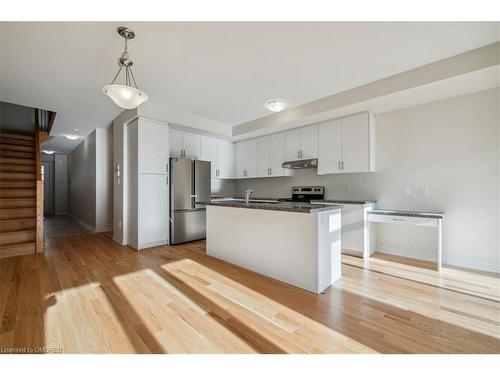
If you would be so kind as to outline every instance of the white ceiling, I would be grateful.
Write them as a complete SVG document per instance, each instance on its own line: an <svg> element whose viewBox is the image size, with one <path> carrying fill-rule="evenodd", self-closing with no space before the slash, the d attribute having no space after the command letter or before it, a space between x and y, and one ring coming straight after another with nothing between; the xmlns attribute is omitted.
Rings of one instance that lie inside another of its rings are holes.
<svg viewBox="0 0 500 375"><path fill-rule="evenodd" d="M124 25L133 28L138 36L128 44L138 85L149 94L150 101L144 105L153 108L168 108L187 113L200 122L204 119L228 128L270 114L263 106L267 100L275 97L284 98L293 106L308 102L488 44L500 40L498 23L476 22L386 22L271 23L253 22L160 22L8 23L2 22L0 28L0 100L54 111L58 113L52 134L70 133L72 128L78 128L84 136L97 127L107 127L121 111L101 92L102 86L110 82L117 70L116 62L123 48L122 40L116 32L116 27ZM76 143L70 143L67 149L73 148Z"/></svg>

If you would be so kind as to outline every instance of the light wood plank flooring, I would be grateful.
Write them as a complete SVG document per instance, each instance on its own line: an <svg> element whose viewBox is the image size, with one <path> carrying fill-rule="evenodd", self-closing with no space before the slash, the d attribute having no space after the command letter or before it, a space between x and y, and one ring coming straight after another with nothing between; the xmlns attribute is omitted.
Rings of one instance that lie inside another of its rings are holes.
<svg viewBox="0 0 500 375"><path fill-rule="evenodd" d="M439 276L436 272L375 258L366 261L343 255L343 278L321 295L316 295L207 256L204 240L174 247L164 246L137 252L117 244L106 234L86 234L47 240L45 254L22 256L0 260L0 348L47 348L66 353L397 353L500 353L500 308L497 279L455 271Z"/></svg>

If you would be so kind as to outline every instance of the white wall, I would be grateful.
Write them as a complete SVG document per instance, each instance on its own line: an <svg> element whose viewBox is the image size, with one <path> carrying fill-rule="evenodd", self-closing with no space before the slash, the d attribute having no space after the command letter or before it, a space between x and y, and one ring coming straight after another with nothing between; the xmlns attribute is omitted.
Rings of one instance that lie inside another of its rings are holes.
<svg viewBox="0 0 500 375"><path fill-rule="evenodd" d="M64 215L68 213L68 156L64 154L54 154L55 166L55 184L54 193L55 191L55 215Z"/></svg>
<svg viewBox="0 0 500 375"><path fill-rule="evenodd" d="M98 128L96 131L96 232L111 231L113 226L113 165L112 161L113 157L113 138L112 129L106 130Z"/></svg>
<svg viewBox="0 0 500 375"><path fill-rule="evenodd" d="M113 205L112 172L112 132L97 128L69 154L68 160L69 184L69 212L72 217L95 232L109 231L112 229Z"/></svg>
<svg viewBox="0 0 500 375"><path fill-rule="evenodd" d="M286 197L290 195L290 187L297 185L325 185L327 198L377 199L379 208L437 211L445 212L443 227L443 259L445 263L500 272L499 222L500 210L500 154L499 88L477 93L376 115L376 135L377 173L318 176L315 170L300 170L295 172L295 177L265 179L237 180L237 194L242 195L249 186L253 187L255 196ZM390 248L400 248L427 253L432 251L428 232L422 231L417 235L404 232L399 225L397 229L380 226L378 233L378 244ZM419 187L427 188L427 195L419 195ZM405 186L410 188L411 196L404 196ZM350 191L345 187L350 183Z"/></svg>
<svg viewBox="0 0 500 375"><path fill-rule="evenodd" d="M68 160L69 182L69 210L70 214L74 219L91 228L94 229L96 225L96 132L94 131L69 154Z"/></svg>

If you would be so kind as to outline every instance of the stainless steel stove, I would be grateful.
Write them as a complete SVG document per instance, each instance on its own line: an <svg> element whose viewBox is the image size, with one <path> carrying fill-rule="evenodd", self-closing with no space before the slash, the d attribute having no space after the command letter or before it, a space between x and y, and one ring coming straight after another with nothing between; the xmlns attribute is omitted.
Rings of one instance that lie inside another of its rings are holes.
<svg viewBox="0 0 500 375"><path fill-rule="evenodd" d="M325 188L322 186L296 186L291 188L292 198L287 198L279 199L279 201L286 202L303 202L308 203L314 200L324 200L324 192Z"/></svg>

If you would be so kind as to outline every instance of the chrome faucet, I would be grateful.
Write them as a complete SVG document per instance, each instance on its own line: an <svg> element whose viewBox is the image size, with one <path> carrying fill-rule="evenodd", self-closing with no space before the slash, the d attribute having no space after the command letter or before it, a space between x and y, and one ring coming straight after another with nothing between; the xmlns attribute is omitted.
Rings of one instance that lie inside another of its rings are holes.
<svg viewBox="0 0 500 375"><path fill-rule="evenodd" d="M253 189L252 188L248 188L245 193L245 204L248 205L250 200L250 196L253 192Z"/></svg>

